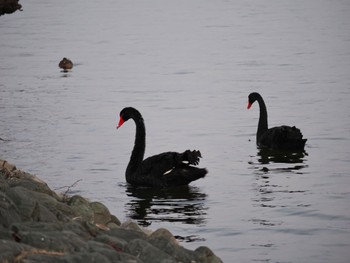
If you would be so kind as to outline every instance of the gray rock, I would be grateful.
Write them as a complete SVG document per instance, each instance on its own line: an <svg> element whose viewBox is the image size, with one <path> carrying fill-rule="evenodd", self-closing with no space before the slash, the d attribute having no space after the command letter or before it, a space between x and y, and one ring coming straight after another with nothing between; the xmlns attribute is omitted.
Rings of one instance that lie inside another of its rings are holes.
<svg viewBox="0 0 350 263"><path fill-rule="evenodd" d="M172 257L166 253L157 248L146 241L141 239L134 239L128 243L128 250L130 254L136 257L141 259L144 263L177 263L177 261Z"/></svg>
<svg viewBox="0 0 350 263"><path fill-rule="evenodd" d="M26 244L39 249L44 249L56 251L66 252L73 253L73 252L86 251L88 248L87 242L81 238L73 232L69 231L51 231L45 232L41 231L35 232L31 232L23 231L18 234L21 243Z"/></svg>
<svg viewBox="0 0 350 263"><path fill-rule="evenodd" d="M115 261L109 261L108 257L98 253L89 253L83 252L85 253L65 254L61 255L60 252L56 252L41 250L33 251L33 252L26 255L24 260L20 261L22 262L29 263L40 263L44 262L57 263L83 263L81 262L88 263L110 263Z"/></svg>
<svg viewBox="0 0 350 263"><path fill-rule="evenodd" d="M90 208L92 209L94 217L94 223L103 224L105 225L106 224L111 221L111 215L107 207L102 204L103 203L97 202L91 202L90 204Z"/></svg>
<svg viewBox="0 0 350 263"><path fill-rule="evenodd" d="M195 251L199 257L199 262L204 263L222 263L222 260L215 255L208 247L202 246L200 247L198 247Z"/></svg>
<svg viewBox="0 0 350 263"><path fill-rule="evenodd" d="M102 234L102 235L97 236L95 240L97 241L108 245L116 251L123 252L125 252L128 244L126 241L120 238L111 236L106 234Z"/></svg>
<svg viewBox="0 0 350 263"><path fill-rule="evenodd" d="M1 225L5 227L9 227L12 222L16 222L21 221L21 217L19 211L17 207L14 203L4 192L0 192L0 219Z"/></svg>
<svg viewBox="0 0 350 263"><path fill-rule="evenodd" d="M140 232L144 232L143 231L139 225L138 226L135 222L129 221L127 221L123 223L119 226L122 228L128 230L132 230Z"/></svg>
<svg viewBox="0 0 350 263"><path fill-rule="evenodd" d="M126 241L127 242L129 242L135 239L141 239L145 240L147 239L147 235L143 232L140 231L130 230L120 228L116 228L114 229L110 229L112 230L108 231L108 235L111 236L119 238Z"/></svg>
<svg viewBox="0 0 350 263"><path fill-rule="evenodd" d="M113 223L117 225L118 226L122 225L121 224L120 220L114 215L111 215L111 223Z"/></svg>
<svg viewBox="0 0 350 263"><path fill-rule="evenodd" d="M78 195L76 195L68 199L68 204L75 212L75 216L80 218L83 221L93 222L94 220L94 213L91 208L88 201L82 197Z"/></svg>
<svg viewBox="0 0 350 263"><path fill-rule="evenodd" d="M196 253L185 248L179 245L177 241L171 233L167 230L163 228L160 228L151 234L151 235L148 239L149 243L161 250L172 256L176 261L183 262L187 262L198 261L199 258L197 257Z"/></svg>

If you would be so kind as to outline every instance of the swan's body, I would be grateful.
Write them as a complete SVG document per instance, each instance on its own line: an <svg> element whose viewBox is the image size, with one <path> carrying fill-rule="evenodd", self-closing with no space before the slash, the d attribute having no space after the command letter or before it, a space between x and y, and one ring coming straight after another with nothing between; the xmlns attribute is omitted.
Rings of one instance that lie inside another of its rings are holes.
<svg viewBox="0 0 350 263"><path fill-rule="evenodd" d="M292 127L285 125L268 129L267 112L265 103L263 99L259 93L254 92L248 95L248 110L254 102L258 101L260 109L260 114L257 132L256 139L257 145L261 148L267 148L277 150L303 150L307 139L303 139L303 136L300 130L294 126Z"/></svg>
<svg viewBox="0 0 350 263"><path fill-rule="evenodd" d="M136 127L135 143L125 175L126 177L126 181L132 185L138 186L157 187L166 187L186 185L195 180L202 178L206 175L207 170L203 168L199 168L192 166L198 164L201 153L198 151L193 151L187 150L183 153L171 152L166 152L152 156L143 160L145 149L145 128L144 121L139 111L131 107L126 107L120 113L120 120L117 129L130 118L134 120Z"/></svg>

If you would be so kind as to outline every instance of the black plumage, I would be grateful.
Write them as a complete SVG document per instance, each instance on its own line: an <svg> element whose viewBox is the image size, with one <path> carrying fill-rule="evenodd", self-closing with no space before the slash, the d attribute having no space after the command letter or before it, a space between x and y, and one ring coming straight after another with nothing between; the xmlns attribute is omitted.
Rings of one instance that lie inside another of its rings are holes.
<svg viewBox="0 0 350 263"><path fill-rule="evenodd" d="M259 106L260 110L260 114L257 132L256 139L257 145L261 148L265 148L277 150L285 150L300 151L304 150L305 144L308 139L303 139L303 136L300 130L294 126L292 127L286 125L275 127L269 129L268 126L267 109L264 101L260 94L256 92L254 92L248 95L248 110L254 102L258 101Z"/></svg>
<svg viewBox="0 0 350 263"><path fill-rule="evenodd" d="M135 143L131 155L130 160L125 173L126 181L130 184L135 186L158 187L168 187L186 185L193 181L203 177L207 174L207 170L204 168L198 168L193 165L198 165L200 157L202 157L200 151L192 150L194 151L188 150L182 153L172 152L166 152L143 159L145 150L146 143L145 139L146 135L144 121L142 116L139 111L131 107L126 107L120 113L120 120L117 127L118 128L126 121L130 119L134 120L136 127Z"/></svg>

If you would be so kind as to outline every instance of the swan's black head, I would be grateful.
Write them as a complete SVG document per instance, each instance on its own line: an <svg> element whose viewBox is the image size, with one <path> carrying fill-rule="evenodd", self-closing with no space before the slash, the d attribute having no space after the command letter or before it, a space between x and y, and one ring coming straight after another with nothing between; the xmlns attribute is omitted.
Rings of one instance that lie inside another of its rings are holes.
<svg viewBox="0 0 350 263"><path fill-rule="evenodd" d="M139 112L134 108L130 107L125 107L120 113L120 118L119 122L117 126L117 129L123 125L123 123L127 121L131 118L135 119L137 116L141 116Z"/></svg>
<svg viewBox="0 0 350 263"><path fill-rule="evenodd" d="M261 97L259 93L255 92L251 93L250 93L248 97L248 104L247 109L251 109L250 108L255 101L260 97Z"/></svg>

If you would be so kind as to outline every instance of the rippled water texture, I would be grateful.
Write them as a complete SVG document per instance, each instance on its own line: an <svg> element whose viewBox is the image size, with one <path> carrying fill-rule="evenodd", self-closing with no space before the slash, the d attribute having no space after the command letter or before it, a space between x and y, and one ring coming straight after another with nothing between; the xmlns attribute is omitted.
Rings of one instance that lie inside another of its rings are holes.
<svg viewBox="0 0 350 263"><path fill-rule="evenodd" d="M35 174L47 181L51 188L63 191L76 182L69 190L69 194L79 194L104 203L122 220L132 219L152 229L167 227L188 248L207 245L226 262L349 262L350 254L350 149L349 137L350 125L350 2L341 0L279 1L209 1L203 0L153 1L47 1L29 0L23 2L23 11L0 17L0 138L0 157L16 164L19 168ZM135 128L131 120L116 130L119 111L126 106L133 106L140 110L144 117L147 131L146 156L170 150L182 152L187 149L199 149L203 156L200 166L208 168L208 176L185 188L165 190L134 189L125 183L124 173L133 144ZM270 125L296 125L308 140L305 153L291 155L258 150L254 144L259 112L257 103L247 111L247 95L253 91L261 93L267 105ZM64 56L74 61L74 68L65 74L57 65Z"/></svg>

